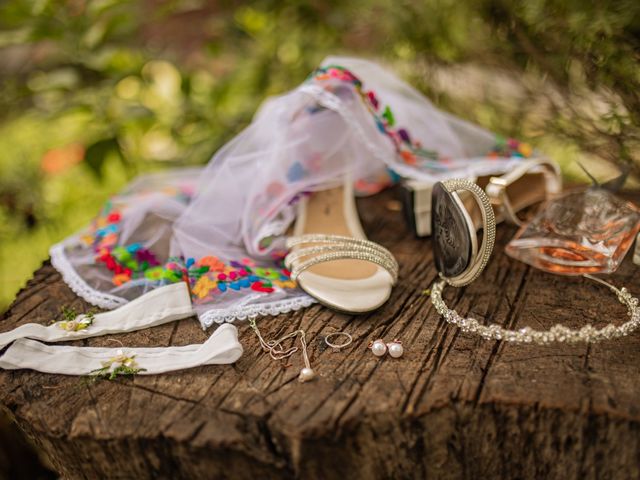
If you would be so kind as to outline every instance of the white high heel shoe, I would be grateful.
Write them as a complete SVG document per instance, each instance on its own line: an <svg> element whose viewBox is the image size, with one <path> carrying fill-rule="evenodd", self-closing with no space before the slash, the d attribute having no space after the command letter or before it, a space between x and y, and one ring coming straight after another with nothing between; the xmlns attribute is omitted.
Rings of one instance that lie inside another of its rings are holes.
<svg viewBox="0 0 640 480"><path fill-rule="evenodd" d="M301 200L293 235L286 241L290 252L285 258L285 264L291 271L291 278L297 282L298 286L325 306L348 313L363 313L376 309L386 302L397 279L398 265L394 257L387 249L367 239L359 220L351 181L346 181L342 187L321 191Z"/></svg>
<svg viewBox="0 0 640 480"><path fill-rule="evenodd" d="M557 163L552 160L544 158L523 160L512 170L500 176L485 176L467 179L475 183L486 192L495 211L496 217L496 223L507 222L511 224L520 226L527 221L520 212L536 204L540 204L552 198L562 191L562 179L560 169ZM432 192L434 184L428 182L406 181L402 185L404 214L408 225L416 236L421 237L431 235ZM467 192L460 192L460 198L476 225L480 227L479 218L480 212Z"/></svg>
<svg viewBox="0 0 640 480"><path fill-rule="evenodd" d="M491 177L485 188L487 194L496 213L498 223L503 220L515 225L521 226L524 222L516 213L537 203L543 202L560 193L562 189L562 183L560 169L557 163L547 159L532 159L523 161L520 165L511 171L499 177Z"/></svg>

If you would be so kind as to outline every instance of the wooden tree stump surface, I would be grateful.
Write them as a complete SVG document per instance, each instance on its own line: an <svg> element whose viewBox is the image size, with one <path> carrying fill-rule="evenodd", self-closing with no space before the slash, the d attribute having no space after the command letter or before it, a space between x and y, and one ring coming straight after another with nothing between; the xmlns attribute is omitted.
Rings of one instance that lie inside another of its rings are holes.
<svg viewBox="0 0 640 480"><path fill-rule="evenodd" d="M306 329L312 364L320 378L301 385L296 379L303 360L296 354L288 366L264 354L246 322L237 322L245 353L235 365L202 367L168 374L89 383L77 377L22 371L0 371L0 404L43 450L64 478L454 478L638 478L640 461L640 334L598 345L512 345L467 335L441 321L424 292L436 278L430 242L413 238L394 209L393 191L358 201L363 222L370 238L390 248L400 263L400 280L388 304L372 314L351 317L317 305L294 313L257 320L266 338L274 338L298 328ZM503 247L516 230L499 225L496 252L481 278L464 289L445 288L445 300L460 313L514 328L528 326L543 329L559 323L576 328L588 322L599 326L626 321L626 310L609 290L586 279L548 275L506 257ZM63 282L59 274L46 262L21 292L0 323L2 332L28 322L48 323L63 305L88 308ZM72 342L89 346L162 346L201 343L208 337L194 318L138 332ZM366 346L376 338L401 339L406 350L402 359L375 358ZM640 277L629 256L610 281L640 295ZM354 336L353 346L338 353L322 347L322 335L343 330Z"/></svg>

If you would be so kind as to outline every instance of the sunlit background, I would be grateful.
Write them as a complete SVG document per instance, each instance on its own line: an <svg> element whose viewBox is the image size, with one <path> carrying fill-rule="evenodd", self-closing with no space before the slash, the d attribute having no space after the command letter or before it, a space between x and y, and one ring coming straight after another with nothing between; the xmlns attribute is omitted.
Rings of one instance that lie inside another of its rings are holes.
<svg viewBox="0 0 640 480"><path fill-rule="evenodd" d="M295 2L258 1L249 3L226 1L10 0L0 3L0 313L5 309L31 274L47 257L48 247L88 222L106 198L138 173L179 165L207 163L213 152L245 126L264 97L294 88L327 54L348 53L382 60L434 100L438 106L500 133L529 141L560 162L567 177L576 181L579 170L575 160L585 161L596 176L614 176L614 165L630 164L637 173L640 114L640 1L597 2L597 7L581 0L554 1L466 0L405 1L393 0L314 0Z"/></svg>

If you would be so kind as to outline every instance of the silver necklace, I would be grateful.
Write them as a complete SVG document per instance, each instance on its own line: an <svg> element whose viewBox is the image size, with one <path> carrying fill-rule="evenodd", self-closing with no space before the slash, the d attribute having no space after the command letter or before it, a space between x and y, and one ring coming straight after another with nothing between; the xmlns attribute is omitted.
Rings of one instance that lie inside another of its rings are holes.
<svg viewBox="0 0 640 480"><path fill-rule="evenodd" d="M303 383L312 380L315 376L315 372L311 367L307 351L306 335L304 330L300 329L285 335L277 340L265 340L257 326L255 318L249 318L249 324L258 338L263 351L267 352L273 360L279 360L290 357L300 349L295 344L287 349L281 344L288 339L299 336L304 364L305 365L301 370L298 376L299 382Z"/></svg>

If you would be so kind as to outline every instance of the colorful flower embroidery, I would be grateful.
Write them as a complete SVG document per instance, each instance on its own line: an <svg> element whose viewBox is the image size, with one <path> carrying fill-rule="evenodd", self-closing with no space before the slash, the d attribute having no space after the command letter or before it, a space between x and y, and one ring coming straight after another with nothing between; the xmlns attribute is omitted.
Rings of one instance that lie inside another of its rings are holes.
<svg viewBox="0 0 640 480"><path fill-rule="evenodd" d="M198 279L192 289L192 293L199 299L202 299L208 296L209 292L217 288L219 283L206 276L203 276L199 279Z"/></svg>
<svg viewBox="0 0 640 480"><path fill-rule="evenodd" d="M210 301L213 295L249 289L264 293L270 293L275 290L274 285L280 288L295 288L295 282L291 281L289 273L286 269L278 267L258 268L253 260L245 257L239 261L231 261L227 264L215 256L210 255L198 259L177 257L168 258L163 264L154 253L138 242L127 245L117 245L122 217L122 213L115 208L111 201L107 203L101 214L93 223L88 234L84 235L81 239L86 245L91 246L96 254L96 262L102 264L113 273L112 282L115 286L122 286L133 280L144 279L148 281L161 283L188 282L195 303ZM285 252L275 252L273 258L275 265L282 265ZM71 319L63 328L86 328L83 324L73 323ZM189 199L183 192L177 191L182 198Z"/></svg>
<svg viewBox="0 0 640 480"><path fill-rule="evenodd" d="M224 271L225 267L225 264L215 256L207 256L198 260L195 264L199 267L208 267L208 270L204 271Z"/></svg>
<svg viewBox="0 0 640 480"><path fill-rule="evenodd" d="M511 138L505 139L497 135L496 140L496 144L493 149L489 152L488 156L495 158L502 157L516 157L527 158L531 156L534 151L530 145Z"/></svg>
<svg viewBox="0 0 640 480"><path fill-rule="evenodd" d="M331 79L335 79L347 82L352 84L374 118L379 130L390 138L393 142L398 153L404 161L412 165L417 164L420 157L430 160L437 160L438 156L437 152L424 149L419 142L411 140L408 131L404 128L393 128L397 122L389 104L383 107L374 92L370 91L365 91L362 87L362 83L355 75L345 68L337 65L330 65L328 66L319 68L311 74L310 79L314 81L322 81Z"/></svg>
<svg viewBox="0 0 640 480"><path fill-rule="evenodd" d="M379 130L392 140L399 155L406 164L421 167L421 159L425 162L439 161L445 163L448 159L431 150L424 149L418 141L413 141L408 131L404 128L396 128L396 119L389 105L382 106L374 91L364 91L362 82L352 73L347 69L338 65L330 65L316 69L310 76L308 80L320 82L334 79L352 84L373 116ZM530 146L512 139L505 140L500 137L496 137L496 147L485 155L490 158L507 157L530 157L534 151Z"/></svg>
<svg viewBox="0 0 640 480"><path fill-rule="evenodd" d="M287 179L289 183L293 183L303 179L307 174L307 172L304 167L300 162L294 162L291 166L287 172Z"/></svg>

